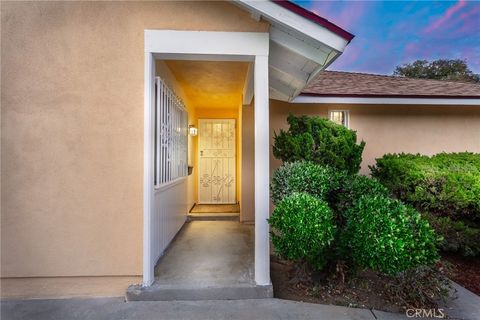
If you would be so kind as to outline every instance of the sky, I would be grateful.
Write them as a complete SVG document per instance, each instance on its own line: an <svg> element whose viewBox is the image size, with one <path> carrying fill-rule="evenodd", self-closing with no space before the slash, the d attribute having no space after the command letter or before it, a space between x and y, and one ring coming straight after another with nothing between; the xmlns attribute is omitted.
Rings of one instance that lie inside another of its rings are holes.
<svg viewBox="0 0 480 320"><path fill-rule="evenodd" d="M480 73L480 1L317 1L302 1L294 0L294 2L330 21L355 35L355 37L347 47L344 52L328 69L335 70L373 73L382 74L392 74L397 65L412 62L418 59L433 60L441 58L467 60L467 64L474 73Z"/></svg>

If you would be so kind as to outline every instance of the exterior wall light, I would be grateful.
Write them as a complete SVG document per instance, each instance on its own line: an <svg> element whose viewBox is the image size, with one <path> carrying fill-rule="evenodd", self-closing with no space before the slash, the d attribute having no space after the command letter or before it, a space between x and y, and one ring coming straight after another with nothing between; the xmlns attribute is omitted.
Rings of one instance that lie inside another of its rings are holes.
<svg viewBox="0 0 480 320"><path fill-rule="evenodd" d="M198 129L193 125L189 125L189 135L192 136L197 136L198 132Z"/></svg>

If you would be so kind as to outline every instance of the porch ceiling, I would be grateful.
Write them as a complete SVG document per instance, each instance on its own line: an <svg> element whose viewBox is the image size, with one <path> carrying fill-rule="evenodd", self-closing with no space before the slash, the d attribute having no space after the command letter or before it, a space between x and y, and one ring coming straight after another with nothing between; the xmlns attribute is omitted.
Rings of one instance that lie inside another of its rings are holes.
<svg viewBox="0 0 480 320"><path fill-rule="evenodd" d="M193 107L198 108L225 108L236 109L239 105L242 98L242 92L248 67L248 62L216 61L209 61L167 60L165 62L181 86Z"/></svg>
<svg viewBox="0 0 480 320"><path fill-rule="evenodd" d="M258 20L262 19L270 22L269 77L269 84L270 98L285 101L292 101L319 73L330 65L342 52L353 36L330 22L289 2L281 3L275 3L275 1L250 1L239 0L234 2L251 13L253 19Z"/></svg>

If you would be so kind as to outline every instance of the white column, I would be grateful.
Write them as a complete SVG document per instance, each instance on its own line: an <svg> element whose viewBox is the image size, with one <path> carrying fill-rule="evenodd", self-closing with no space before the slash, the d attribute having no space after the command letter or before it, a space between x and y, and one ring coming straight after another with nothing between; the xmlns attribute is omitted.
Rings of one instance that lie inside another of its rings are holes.
<svg viewBox="0 0 480 320"><path fill-rule="evenodd" d="M269 96L268 73L268 56L259 56L255 56L254 75L254 116L255 138L255 172L254 174L255 182L255 280L257 285L270 285L270 263L269 240L269 226L267 220L269 216L269 173L270 169L269 156Z"/></svg>
<svg viewBox="0 0 480 320"><path fill-rule="evenodd" d="M144 71L144 154L144 217L143 258L143 285L148 286L152 284L154 280L154 261L152 261L152 234L151 226L153 183L153 177L154 127L154 99L153 95L154 81L154 62L153 55L149 52L145 52Z"/></svg>

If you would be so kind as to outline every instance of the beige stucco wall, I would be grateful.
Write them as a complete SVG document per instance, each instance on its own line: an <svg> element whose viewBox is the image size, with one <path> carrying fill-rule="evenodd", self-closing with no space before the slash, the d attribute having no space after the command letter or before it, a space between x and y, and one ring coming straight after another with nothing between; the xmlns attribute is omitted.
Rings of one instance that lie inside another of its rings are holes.
<svg viewBox="0 0 480 320"><path fill-rule="evenodd" d="M244 11L229 3L207 2L1 2L1 222L1 276L5 278L42 277L138 276L142 273L143 175L143 87L144 58L143 35L144 29L208 30L215 31L266 31L268 24L256 22ZM2 296L9 294L2 285Z"/></svg>
<svg viewBox="0 0 480 320"><path fill-rule="evenodd" d="M368 165L373 165L376 158L380 157L386 153L396 153L400 152L425 154L429 155L441 152L459 152L463 151L480 152L480 106L421 106L391 105L362 105L328 104L289 104L271 100L270 110L271 144L273 145L273 132L289 128L285 120L290 112L296 115L316 115L328 118L328 110L350 110L350 128L357 131L358 141L363 140L367 143L363 153L363 159L361 173L365 174L369 173ZM274 158L271 152L271 172L280 165L281 161Z"/></svg>

